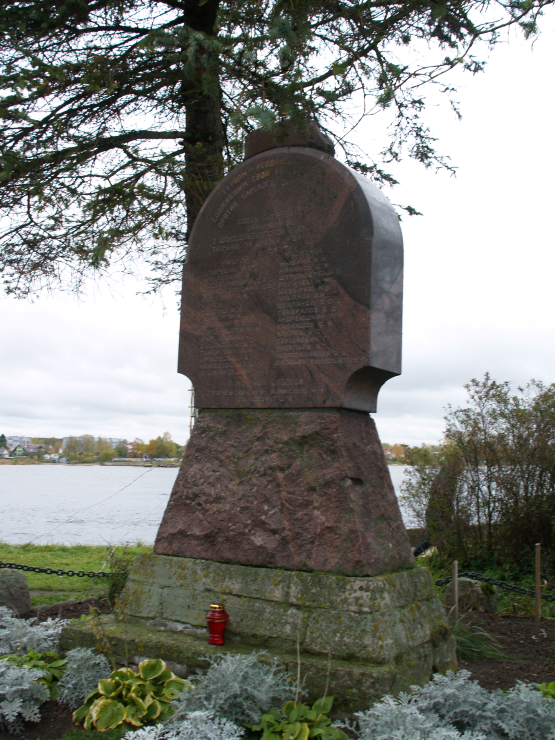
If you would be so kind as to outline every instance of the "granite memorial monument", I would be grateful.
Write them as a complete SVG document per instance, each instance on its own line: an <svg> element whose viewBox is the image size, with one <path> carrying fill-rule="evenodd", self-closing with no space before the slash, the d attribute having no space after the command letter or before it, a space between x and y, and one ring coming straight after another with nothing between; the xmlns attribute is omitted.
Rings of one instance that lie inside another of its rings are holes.
<svg viewBox="0 0 555 740"><path fill-rule="evenodd" d="M392 206L372 183L336 160L330 143L312 123L304 133L290 132L277 141L261 131L249 136L246 160L229 173L209 196L194 225L184 269L178 369L194 383L197 419L151 555L139 557L122 596L138 654L169 659L192 670L205 665L205 657L221 649L242 652L262 647L289 669L295 668L298 641L309 693L315 698L324 692L328 669L338 712L359 711L381 695L427 681L433 671L455 667L454 645L428 572L415 565L375 425L368 412L376 412L381 385L401 372L403 249L398 218ZM208 646L204 616L211 601L223 601L230 616L225 647ZM122 639L116 622L110 628L115 645ZM67 644L75 644L78 628L67 632Z"/></svg>

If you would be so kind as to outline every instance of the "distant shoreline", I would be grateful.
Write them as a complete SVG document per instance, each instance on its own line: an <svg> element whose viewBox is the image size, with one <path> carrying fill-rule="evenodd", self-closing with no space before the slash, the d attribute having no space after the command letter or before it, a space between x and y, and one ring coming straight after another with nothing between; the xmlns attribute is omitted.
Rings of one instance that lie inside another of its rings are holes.
<svg viewBox="0 0 555 740"><path fill-rule="evenodd" d="M19 459L0 459L0 465L24 466L31 465L35 465L55 467L84 467L105 466L114 467L118 466L141 467L153 467L176 468L180 468L180 463L169 463L147 462L139 461L135 463L130 461L126 462L106 462L84 463L54 463L46 461L30 460L25 458Z"/></svg>
<svg viewBox="0 0 555 740"><path fill-rule="evenodd" d="M123 462L106 462L84 463L54 463L46 461L30 460L25 458L19 459L0 459L0 465L18 465L22 466L31 465L73 467L92 467L96 466L117 467L121 467L125 466L132 467L151 467L174 468L179 468L181 463L167 463L147 462L139 461L135 463L131 461ZM407 463L399 462L387 462L388 467L405 466Z"/></svg>

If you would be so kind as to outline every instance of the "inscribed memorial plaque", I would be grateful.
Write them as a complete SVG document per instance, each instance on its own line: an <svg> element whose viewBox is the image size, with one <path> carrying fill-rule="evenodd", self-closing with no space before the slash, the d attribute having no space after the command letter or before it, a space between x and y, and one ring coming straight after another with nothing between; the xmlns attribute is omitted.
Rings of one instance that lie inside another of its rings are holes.
<svg viewBox="0 0 555 740"><path fill-rule="evenodd" d="M401 373L402 239L397 215L387 199L370 182L324 152L306 147L278 147L251 157L234 169L210 194L195 223L184 270L178 371L191 379L195 389L195 405L199 408L343 408L375 412L378 390L386 380Z"/></svg>

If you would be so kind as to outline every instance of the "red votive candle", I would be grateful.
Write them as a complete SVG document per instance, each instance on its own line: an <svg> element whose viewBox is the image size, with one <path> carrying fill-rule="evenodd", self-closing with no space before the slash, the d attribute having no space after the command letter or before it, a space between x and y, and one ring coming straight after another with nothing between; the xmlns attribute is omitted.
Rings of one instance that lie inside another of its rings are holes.
<svg viewBox="0 0 555 740"><path fill-rule="evenodd" d="M211 604L210 609L206 615L206 620L208 624L209 634L209 644L218 645L225 645L224 633L229 617L222 604Z"/></svg>

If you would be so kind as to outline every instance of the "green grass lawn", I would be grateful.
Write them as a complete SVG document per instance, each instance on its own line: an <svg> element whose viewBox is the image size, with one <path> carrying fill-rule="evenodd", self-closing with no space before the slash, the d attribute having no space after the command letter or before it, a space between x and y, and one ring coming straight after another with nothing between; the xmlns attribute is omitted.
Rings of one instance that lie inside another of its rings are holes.
<svg viewBox="0 0 555 740"><path fill-rule="evenodd" d="M110 571L111 567L109 558L111 549L105 546L78 545L74 546L56 545L11 545L0 542L0 561L57 569L93 571ZM55 603L73 598L80 599L90 596L106 594L108 579L94 578L82 578L32 573L26 574L33 606ZM120 547L115 549L112 559L122 555L124 551L131 556L152 551L152 547L140 544L126 548Z"/></svg>

